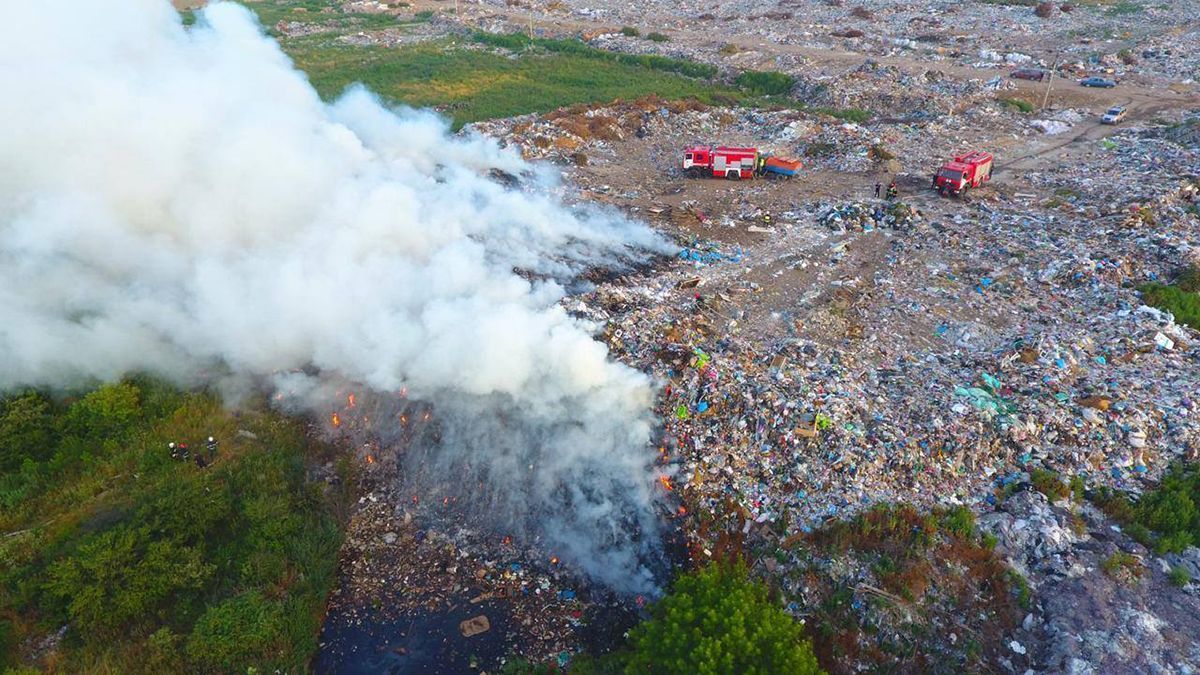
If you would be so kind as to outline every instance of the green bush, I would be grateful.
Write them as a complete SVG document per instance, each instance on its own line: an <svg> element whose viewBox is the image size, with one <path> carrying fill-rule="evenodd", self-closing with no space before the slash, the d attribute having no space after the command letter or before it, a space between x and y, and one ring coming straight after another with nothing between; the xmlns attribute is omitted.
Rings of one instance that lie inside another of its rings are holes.
<svg viewBox="0 0 1200 675"><path fill-rule="evenodd" d="M1071 478L1069 485L1070 490L1073 497L1076 501L1080 502L1084 501L1086 489L1085 482L1082 476L1076 475Z"/></svg>
<svg viewBox="0 0 1200 675"><path fill-rule="evenodd" d="M139 415L140 411L140 390L129 382L106 385L86 395L70 407L63 421L63 435L72 435L90 441L99 441L120 436L128 431Z"/></svg>
<svg viewBox="0 0 1200 675"><path fill-rule="evenodd" d="M661 33L656 32L652 32L646 36L647 39L654 42L661 43L669 41L669 36Z"/></svg>
<svg viewBox="0 0 1200 675"><path fill-rule="evenodd" d="M1005 577L1021 608L1028 610L1032 605L1032 593L1028 581L1024 575L1014 569L1010 568L1005 571Z"/></svg>
<svg viewBox="0 0 1200 675"><path fill-rule="evenodd" d="M636 28L631 26L626 26L621 29L621 34L628 37L637 37L640 35L640 31Z"/></svg>
<svg viewBox="0 0 1200 675"><path fill-rule="evenodd" d="M0 402L0 471L7 472L16 469L26 459L40 461L50 456L54 450L55 434L50 402L38 393L27 393L7 398Z"/></svg>
<svg viewBox="0 0 1200 675"><path fill-rule="evenodd" d="M762 95L785 95L790 93L795 85L795 79L790 75L784 73L772 71L751 71L742 72L734 81L737 86L752 93Z"/></svg>
<svg viewBox="0 0 1200 675"><path fill-rule="evenodd" d="M1071 494L1071 489L1056 472L1034 466L1030 471L1030 478L1032 485L1052 502L1067 499Z"/></svg>
<svg viewBox="0 0 1200 675"><path fill-rule="evenodd" d="M1138 522L1161 535L1155 548L1159 553L1180 552L1200 540L1200 511L1195 502L1200 495L1200 470L1194 468L1187 470L1177 464L1167 472L1158 488L1143 495L1136 508Z"/></svg>
<svg viewBox="0 0 1200 675"><path fill-rule="evenodd" d="M1186 568L1181 566L1178 566L1173 568L1169 574L1169 581L1174 585L1181 588L1187 585L1191 579L1190 574Z"/></svg>
<svg viewBox="0 0 1200 675"><path fill-rule="evenodd" d="M954 506L948 510L942 518L942 528L951 533L961 538L967 539L974 533L975 527L975 517L972 511L968 508L964 506Z"/></svg>
<svg viewBox="0 0 1200 675"><path fill-rule="evenodd" d="M283 624L283 609L278 602L266 599L258 591L249 591L209 607L197 622L187 642L186 652L190 660L207 672L236 670L248 664L276 662L281 655L277 640Z"/></svg>
<svg viewBox="0 0 1200 675"><path fill-rule="evenodd" d="M1154 282L1142 285L1139 289L1142 294L1142 301L1146 304L1172 313L1176 321L1194 328L1200 329L1200 294L1186 291L1177 286Z"/></svg>
<svg viewBox="0 0 1200 675"><path fill-rule="evenodd" d="M64 607L67 615L77 628L100 637L114 637L132 625L164 620L170 611L192 603L216 569L214 565L205 563L200 549L168 541L155 540L147 529L117 528L98 535L80 548L74 556L59 561L50 567L47 593Z"/></svg>
<svg viewBox="0 0 1200 675"><path fill-rule="evenodd" d="M1141 566L1137 558L1133 555L1123 551L1117 551L1101 562L1101 568L1108 575L1118 579L1123 576L1127 576L1130 579L1135 579L1140 576L1142 571Z"/></svg>
<svg viewBox="0 0 1200 675"><path fill-rule="evenodd" d="M750 579L743 564L732 566L713 565L677 579L668 594L653 606L650 619L634 628L629 636L634 649L624 671L629 675L652 673L694 673L698 675L724 673L754 674L783 673L798 675L821 672L809 641L804 638L802 627L768 598L768 590L764 585Z"/></svg>
<svg viewBox="0 0 1200 675"><path fill-rule="evenodd" d="M1002 105L1013 108L1022 113L1030 113L1037 109L1033 103L1020 99L1008 97L1001 97L997 99Z"/></svg>
<svg viewBox="0 0 1200 675"><path fill-rule="evenodd" d="M981 545L986 549L990 551L995 549L995 548L998 543L998 537L994 534L990 532L984 532L981 536Z"/></svg>

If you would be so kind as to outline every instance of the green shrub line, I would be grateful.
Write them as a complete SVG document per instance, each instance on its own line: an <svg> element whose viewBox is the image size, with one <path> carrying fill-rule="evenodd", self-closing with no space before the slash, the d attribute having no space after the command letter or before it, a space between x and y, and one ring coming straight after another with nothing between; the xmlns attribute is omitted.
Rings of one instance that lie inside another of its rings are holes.
<svg viewBox="0 0 1200 675"><path fill-rule="evenodd" d="M1136 503L1126 495L1107 488L1099 489L1089 497L1105 513L1119 523L1130 537L1152 549L1158 554L1177 553L1200 542L1200 506L1195 502L1200 495L1200 468L1177 463L1168 469L1158 487L1144 493Z"/></svg>
<svg viewBox="0 0 1200 675"><path fill-rule="evenodd" d="M350 480L324 494L307 481L307 462L326 455L308 440L302 423L270 413L242 412L236 419L214 396L183 392L153 379L133 378L61 400L31 391L0 398L0 532L0 629L0 646L9 645L6 666L14 665L10 646L69 626L57 660L62 672L191 672L304 671L315 649L326 596L333 583L342 527L337 516L350 494ZM203 440L210 434L220 440L206 466L171 458L167 442L187 442L193 453L208 453Z"/></svg>

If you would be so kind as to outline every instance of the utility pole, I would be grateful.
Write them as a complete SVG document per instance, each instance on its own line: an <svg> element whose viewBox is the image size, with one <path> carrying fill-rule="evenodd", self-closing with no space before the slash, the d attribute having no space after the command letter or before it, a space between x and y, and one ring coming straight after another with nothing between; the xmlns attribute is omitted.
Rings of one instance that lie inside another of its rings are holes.
<svg viewBox="0 0 1200 675"><path fill-rule="evenodd" d="M534 38L534 28L533 7L531 2L529 14L529 38L532 46Z"/></svg>
<svg viewBox="0 0 1200 675"><path fill-rule="evenodd" d="M1058 59L1056 57L1051 68L1050 68L1047 80L1047 85L1041 109L1045 110L1051 90L1052 83L1055 71L1056 71Z"/></svg>

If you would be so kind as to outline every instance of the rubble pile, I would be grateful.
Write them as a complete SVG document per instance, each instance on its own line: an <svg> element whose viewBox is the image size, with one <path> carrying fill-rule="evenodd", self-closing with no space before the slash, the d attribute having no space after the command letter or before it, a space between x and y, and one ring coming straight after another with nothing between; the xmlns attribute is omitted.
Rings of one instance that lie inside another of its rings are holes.
<svg viewBox="0 0 1200 675"><path fill-rule="evenodd" d="M1047 498L1024 483L1020 490L978 521L981 529L997 537L997 549L1026 580L1033 594L1020 629L1011 636L1032 661L1048 671L1075 673L1126 672L1191 672L1200 666L1200 654L1194 642L1200 631L1200 594L1172 587L1167 577L1171 563L1155 556L1115 528L1092 506L1061 501L1049 505ZM1104 562L1117 553L1130 556L1134 567L1117 573L1104 570ZM1200 559L1200 549L1191 548L1186 555Z"/></svg>

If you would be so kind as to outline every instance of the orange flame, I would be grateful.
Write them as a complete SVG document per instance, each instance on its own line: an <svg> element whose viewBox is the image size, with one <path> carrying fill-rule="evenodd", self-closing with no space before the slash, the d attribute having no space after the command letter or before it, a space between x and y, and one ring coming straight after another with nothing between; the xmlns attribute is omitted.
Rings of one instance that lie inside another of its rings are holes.
<svg viewBox="0 0 1200 675"><path fill-rule="evenodd" d="M673 487L671 482L669 478L665 476L660 476L659 480L663 486L667 491L673 491Z"/></svg>
<svg viewBox="0 0 1200 675"><path fill-rule="evenodd" d="M351 393L348 396L348 407L353 408L355 407L355 394Z"/></svg>
<svg viewBox="0 0 1200 675"><path fill-rule="evenodd" d="M551 557L550 561L552 565L556 565L559 563L559 559L556 557Z"/></svg>
<svg viewBox="0 0 1200 675"><path fill-rule="evenodd" d="M407 426L408 422L408 418L407 415L401 414L400 417L400 421L402 425Z"/></svg>
<svg viewBox="0 0 1200 675"><path fill-rule="evenodd" d="M340 427L341 423L340 416L336 413L332 413L331 422L334 427Z"/></svg>
<svg viewBox="0 0 1200 675"><path fill-rule="evenodd" d="M431 413L427 411L423 414L422 418L424 422L425 421L428 422L431 418Z"/></svg>
<svg viewBox="0 0 1200 675"><path fill-rule="evenodd" d="M372 455L367 455L366 459L368 464L372 464L376 462L375 461Z"/></svg>

